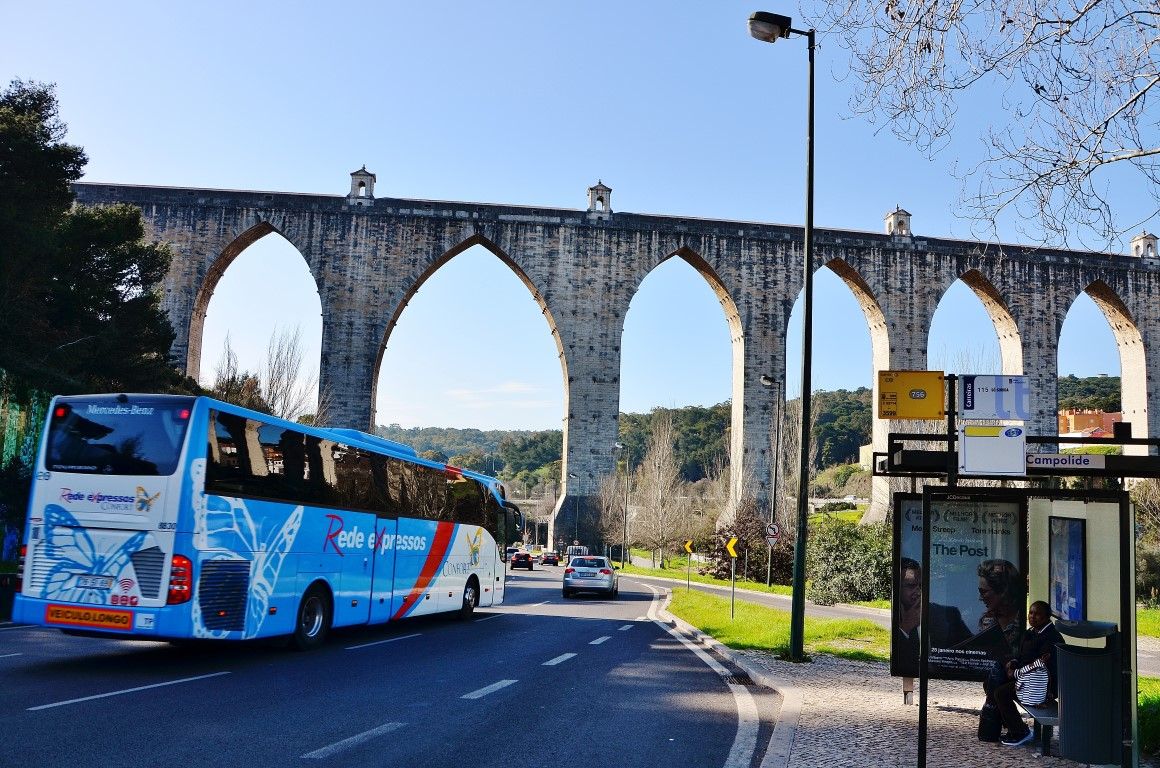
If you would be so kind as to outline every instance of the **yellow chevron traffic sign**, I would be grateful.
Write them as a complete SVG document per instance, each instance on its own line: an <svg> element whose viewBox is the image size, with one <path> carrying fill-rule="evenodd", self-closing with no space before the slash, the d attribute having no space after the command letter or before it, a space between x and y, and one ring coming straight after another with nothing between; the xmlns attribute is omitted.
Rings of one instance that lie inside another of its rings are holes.
<svg viewBox="0 0 1160 768"><path fill-rule="evenodd" d="M737 537L732 537L726 545L726 548L732 558L739 557L734 547L738 540Z"/></svg>

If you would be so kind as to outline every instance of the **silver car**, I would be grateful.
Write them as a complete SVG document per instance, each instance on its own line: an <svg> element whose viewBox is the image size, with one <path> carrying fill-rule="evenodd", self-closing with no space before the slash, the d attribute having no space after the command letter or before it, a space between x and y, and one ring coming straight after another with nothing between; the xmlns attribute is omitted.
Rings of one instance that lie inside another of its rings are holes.
<svg viewBox="0 0 1160 768"><path fill-rule="evenodd" d="M564 572L562 593L564 598L569 598L578 592L598 592L615 598L618 593L618 576L615 569L607 558L595 556L578 556L572 558Z"/></svg>

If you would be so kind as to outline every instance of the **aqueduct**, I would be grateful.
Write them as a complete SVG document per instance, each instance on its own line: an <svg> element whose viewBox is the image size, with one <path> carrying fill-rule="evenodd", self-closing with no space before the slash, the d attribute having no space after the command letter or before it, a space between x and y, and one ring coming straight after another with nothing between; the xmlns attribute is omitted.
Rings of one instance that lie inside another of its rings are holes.
<svg viewBox="0 0 1160 768"><path fill-rule="evenodd" d="M618 428L622 323L634 294L649 272L668 258L683 258L704 277L721 302L732 337L731 489L736 499L746 474L756 482L759 497L769 495L771 429L782 392L761 386L762 374L784 382L786 325L802 284L802 228L793 226L613 212L610 188L600 183L589 189L587 210L374 197L375 176L364 168L351 174L351 193L341 196L77 183L77 201L90 206L125 202L141 208L151 237L169 244L176 255L159 293L177 335L171 357L193 377L199 374L202 327L211 295L224 270L249 244L275 231L299 250L315 281L322 305L321 385L333 393L335 423L367 429L374 426L378 371L386 345L403 309L425 280L455 255L476 244L487 248L512 269L542 308L558 348L564 387L564 477L567 488L558 510L581 509L581 538L589 525L599 478L613 472ZM827 265L849 286L867 317L875 369L926 369L928 327L942 295L959 278L980 298L995 325L1004 373L1028 375L1032 391L1031 434L1055 434L1058 340L1065 316L1078 295L1086 291L1106 315L1121 353L1124 421L1131 421L1135 438L1160 435L1160 409L1151 408L1160 379L1159 356L1146 354L1160 342L1160 266L1156 236L1137 235L1129 255L1058 250L915 236L908 213L898 208L886 217L885 233L815 229L815 269ZM876 477L871 516L884 516L891 486ZM874 422L874 449L885 450L887 422Z"/></svg>

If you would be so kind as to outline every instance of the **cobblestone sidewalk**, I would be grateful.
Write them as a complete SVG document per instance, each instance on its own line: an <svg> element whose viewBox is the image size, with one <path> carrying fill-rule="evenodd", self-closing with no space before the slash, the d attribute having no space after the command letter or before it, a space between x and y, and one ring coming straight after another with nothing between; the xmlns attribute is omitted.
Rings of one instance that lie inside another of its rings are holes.
<svg viewBox="0 0 1160 768"><path fill-rule="evenodd" d="M849 661L819 654L807 665L779 661L764 653L732 650L733 658L783 693L795 688L800 697L800 713L790 749L789 768L835 768L839 766L912 766L916 765L918 706L904 704L900 678L890 678L887 664ZM935 768L1026 766L1081 766L1077 762L1040 755L1038 745L1021 747L979 742L976 735L978 711L984 699L980 683L936 680L929 683L927 766ZM1052 751L1058 750L1058 737L1052 742Z"/></svg>

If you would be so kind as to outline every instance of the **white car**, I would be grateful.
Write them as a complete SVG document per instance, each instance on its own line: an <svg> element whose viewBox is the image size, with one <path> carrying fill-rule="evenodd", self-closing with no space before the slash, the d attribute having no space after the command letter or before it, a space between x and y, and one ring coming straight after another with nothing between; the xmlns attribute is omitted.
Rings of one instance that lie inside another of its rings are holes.
<svg viewBox="0 0 1160 768"><path fill-rule="evenodd" d="M571 558L564 572L562 590L563 598L569 598L579 592L598 592L614 598L618 595L618 576L615 568L606 558L597 556L579 556Z"/></svg>

